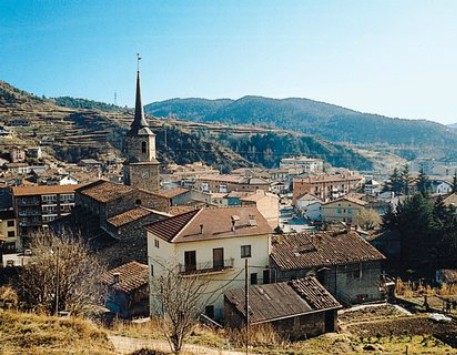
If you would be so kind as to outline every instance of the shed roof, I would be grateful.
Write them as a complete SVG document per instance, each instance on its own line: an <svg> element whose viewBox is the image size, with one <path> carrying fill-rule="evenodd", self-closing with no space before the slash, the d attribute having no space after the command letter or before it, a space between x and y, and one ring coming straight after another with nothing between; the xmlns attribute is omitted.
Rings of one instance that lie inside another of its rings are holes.
<svg viewBox="0 0 457 355"><path fill-rule="evenodd" d="M76 189L83 187L85 185L79 184L75 185L38 185L16 186L12 187L13 194L15 197L22 196L44 195L49 194L67 194L74 193Z"/></svg>
<svg viewBox="0 0 457 355"><path fill-rule="evenodd" d="M250 286L249 291L251 315L251 324L258 324L280 320L316 312L337 309L343 307L314 277L310 276L302 279L287 282ZM226 300L240 313L245 317L245 291L243 287L226 291L225 294Z"/></svg>
<svg viewBox="0 0 457 355"><path fill-rule="evenodd" d="M189 193L191 191L189 190L181 187L178 187L174 188L166 190L161 190L159 193L160 195L168 198L172 198L176 197L185 193Z"/></svg>
<svg viewBox="0 0 457 355"><path fill-rule="evenodd" d="M148 266L137 262L133 261L115 268L106 272L102 274L101 278L101 282L107 285L113 285L113 278L114 274L119 273L120 275L120 282L116 286L120 288L123 292L129 293L134 290L138 288L148 284L149 281L148 276Z"/></svg>
<svg viewBox="0 0 457 355"><path fill-rule="evenodd" d="M281 270L290 270L303 269L322 266L340 265L361 262L384 260L385 256L361 237L358 233L352 231L350 232L333 232L301 233L277 236L273 236L271 259Z"/></svg>

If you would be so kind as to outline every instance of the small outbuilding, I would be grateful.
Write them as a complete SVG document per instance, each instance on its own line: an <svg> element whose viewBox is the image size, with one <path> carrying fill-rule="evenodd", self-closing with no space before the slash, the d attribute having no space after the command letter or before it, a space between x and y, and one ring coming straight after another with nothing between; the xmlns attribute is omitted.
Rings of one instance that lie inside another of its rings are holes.
<svg viewBox="0 0 457 355"><path fill-rule="evenodd" d="M250 325L271 324L277 333L292 340L304 339L336 330L337 312L342 306L312 275L304 278L287 282L250 286L249 293ZM246 323L246 300L244 287L226 291L224 295L224 324L230 328L243 328Z"/></svg>
<svg viewBox="0 0 457 355"><path fill-rule="evenodd" d="M122 318L131 318L137 316L145 316L149 315L149 291L148 266L134 261L108 271L101 276L101 280L102 284L106 285L108 289L105 305L111 312Z"/></svg>

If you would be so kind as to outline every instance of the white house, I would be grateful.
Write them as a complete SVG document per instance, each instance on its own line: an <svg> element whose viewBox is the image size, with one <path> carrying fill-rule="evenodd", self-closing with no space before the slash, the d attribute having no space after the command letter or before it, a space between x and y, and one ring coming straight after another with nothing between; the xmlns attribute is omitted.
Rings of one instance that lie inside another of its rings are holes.
<svg viewBox="0 0 457 355"><path fill-rule="evenodd" d="M148 253L151 296L150 295L151 314L158 314L162 312L161 296L156 286L165 275L166 271L171 268L184 277L198 277L207 284L207 288L202 296L202 312L215 319L221 319L223 310L223 295L226 290L243 286L245 281L245 260L248 260L249 284L269 283L270 279L269 267L270 241L272 230L267 221L255 207L233 207L231 208L205 208L177 215L165 220L159 221L147 226Z"/></svg>
<svg viewBox="0 0 457 355"><path fill-rule="evenodd" d="M441 194L447 194L452 192L452 185L449 183L445 181L441 180L435 180L430 183L431 187L432 193Z"/></svg>

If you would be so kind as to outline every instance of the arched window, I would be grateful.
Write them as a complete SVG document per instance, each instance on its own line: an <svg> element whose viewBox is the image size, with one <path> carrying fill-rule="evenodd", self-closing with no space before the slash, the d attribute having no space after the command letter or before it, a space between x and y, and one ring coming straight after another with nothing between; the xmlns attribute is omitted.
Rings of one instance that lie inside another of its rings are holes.
<svg viewBox="0 0 457 355"><path fill-rule="evenodd" d="M139 199L138 199L135 201L136 205L141 205L142 203L143 202Z"/></svg>
<svg viewBox="0 0 457 355"><path fill-rule="evenodd" d="M141 150L144 155L146 152L146 142L143 141L141 144Z"/></svg>

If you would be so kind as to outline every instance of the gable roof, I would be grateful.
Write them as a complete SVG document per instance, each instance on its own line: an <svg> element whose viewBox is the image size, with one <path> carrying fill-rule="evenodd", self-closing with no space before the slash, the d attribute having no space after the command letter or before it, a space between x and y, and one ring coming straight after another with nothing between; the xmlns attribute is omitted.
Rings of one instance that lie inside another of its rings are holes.
<svg viewBox="0 0 457 355"><path fill-rule="evenodd" d="M451 205L457 206L457 195L456 193L452 193L443 200L444 205L448 206Z"/></svg>
<svg viewBox="0 0 457 355"><path fill-rule="evenodd" d="M111 217L106 221L115 227L119 227L127 224L142 218L151 214L152 214L152 211L139 207L132 209Z"/></svg>
<svg viewBox="0 0 457 355"><path fill-rule="evenodd" d="M134 191L134 189L128 186L104 180L100 180L81 188L77 190L80 194L87 196L99 202L104 203L115 200L124 195L130 193Z"/></svg>
<svg viewBox="0 0 457 355"><path fill-rule="evenodd" d="M203 208L172 217L162 221L158 221L146 227L148 231L168 242L176 243L208 240L232 237L251 236L271 233L273 231L265 219L255 207L236 207L232 208ZM235 230L232 230L232 217L236 220L235 225ZM251 215L256 223L250 223Z"/></svg>
<svg viewBox="0 0 457 355"><path fill-rule="evenodd" d="M316 196L311 193L307 192L306 192L298 197L297 197L296 201L309 201L322 202L322 200Z"/></svg>
<svg viewBox="0 0 457 355"><path fill-rule="evenodd" d="M289 270L304 269L316 267L347 264L361 262L384 260L385 256L372 246L355 232L333 232L301 233L277 236L273 236L272 245L272 251L270 257L280 270Z"/></svg>
<svg viewBox="0 0 457 355"><path fill-rule="evenodd" d="M249 291L251 315L251 324L258 324L280 320L316 312L342 308L341 304L313 277L310 276L302 279L285 282L262 285L249 286ZM245 318L245 292L244 288L238 288L236 289L231 289L225 292L225 299Z"/></svg>
<svg viewBox="0 0 457 355"><path fill-rule="evenodd" d="M367 205L368 203L364 201L348 196L344 196L335 200L324 203L322 204L325 205L330 205L338 202L345 201L346 201L363 206Z"/></svg>
<svg viewBox="0 0 457 355"><path fill-rule="evenodd" d="M106 285L113 285L113 278L114 274L119 273L120 275L120 282L115 286L124 292L128 293L143 286L148 284L149 280L148 271L148 266L137 262L133 261L115 268L106 272L102 274L101 278L101 282Z"/></svg>

